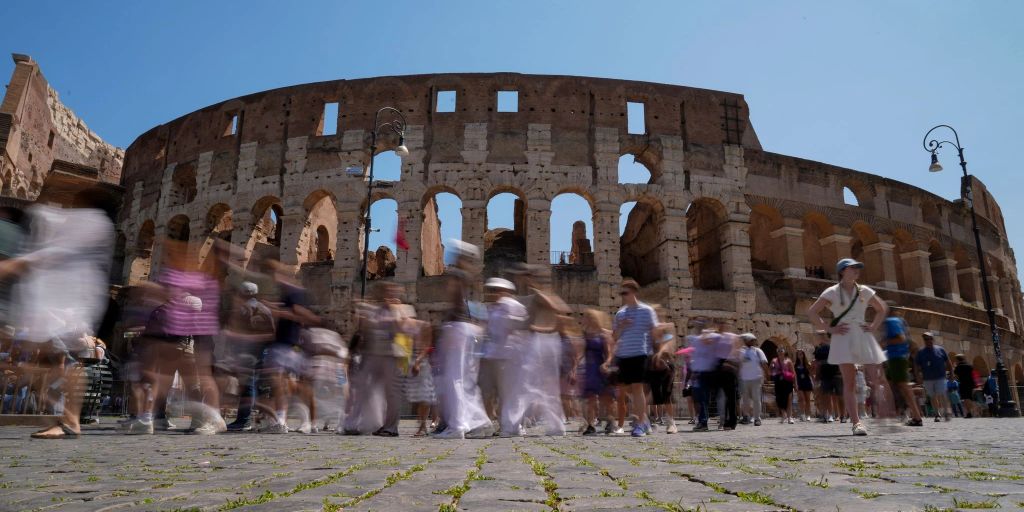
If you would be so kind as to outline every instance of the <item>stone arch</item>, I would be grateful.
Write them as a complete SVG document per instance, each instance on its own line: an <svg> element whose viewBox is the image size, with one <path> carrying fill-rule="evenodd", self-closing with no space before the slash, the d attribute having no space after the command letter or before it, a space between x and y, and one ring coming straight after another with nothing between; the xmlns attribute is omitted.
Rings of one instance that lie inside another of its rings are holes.
<svg viewBox="0 0 1024 512"><path fill-rule="evenodd" d="M190 220L185 214L178 214L171 218L166 225L166 233L168 239L187 243L190 239Z"/></svg>
<svg viewBox="0 0 1024 512"><path fill-rule="evenodd" d="M551 200L550 237L551 256L550 263L555 264L585 266L590 267L594 266L594 252L592 244L593 236L593 218L595 209L592 201L588 194L575 187L569 187L557 193ZM560 213L566 209L579 208L587 206L587 213L577 213L571 210L566 213ZM565 230L566 225L570 226L569 231Z"/></svg>
<svg viewBox="0 0 1024 512"><path fill-rule="evenodd" d="M645 195L625 203L620 207L620 214L631 202L633 205L628 212L625 222L620 222L620 269L622 277L634 278L642 287L666 278L662 271L662 263L665 249L663 227L665 220L665 209L662 203L655 197Z"/></svg>
<svg viewBox="0 0 1024 512"><path fill-rule="evenodd" d="M917 250L917 244L910 232L904 229L895 229L892 234L894 248L893 250L894 268L896 276L897 288L904 291L913 291L920 286L918 274L919 270L912 267L914 261L909 254Z"/></svg>
<svg viewBox="0 0 1024 512"><path fill-rule="evenodd" d="M872 187L868 184L855 179L841 179L839 182L839 193L844 195L847 188L856 199L857 204L851 206L857 206L865 208L872 208L874 197L874 192ZM844 198L843 204L848 204Z"/></svg>
<svg viewBox="0 0 1024 512"><path fill-rule="evenodd" d="M297 261L300 265L304 263L333 260L337 248L332 243L333 237L332 233L337 233L338 225L338 217L335 196L330 192L322 189L318 189L310 193L303 201L303 209L305 216L304 223L297 242Z"/></svg>
<svg viewBox="0 0 1024 512"><path fill-rule="evenodd" d="M631 153L625 153L619 157L617 169L617 180L619 184L646 184L655 183L660 176L660 171L651 165L654 160L648 155L648 151L639 155Z"/></svg>
<svg viewBox="0 0 1024 512"><path fill-rule="evenodd" d="M145 220L142 225L135 240L134 251L134 255L129 268L128 285L136 285L149 279L152 267L152 252L154 247L155 237L155 223L151 220Z"/></svg>
<svg viewBox="0 0 1024 512"><path fill-rule="evenodd" d="M368 280L375 280L395 276L397 268L397 258L396 254L397 246L395 242L398 229L398 200L386 192L380 191L375 193L369 206L371 214L371 230L367 266ZM360 265L363 255L365 228L365 216L360 221L359 237Z"/></svg>
<svg viewBox="0 0 1024 512"><path fill-rule="evenodd" d="M761 344L761 348L769 362L770 363L778 354L778 349L781 348L785 349L787 355L795 360L795 356L793 352L793 345L785 336L771 336L763 341Z"/></svg>
<svg viewBox="0 0 1024 512"><path fill-rule="evenodd" d="M804 261L809 277L826 278L832 274L831 269L837 256L828 252L823 245L823 240L834 234L834 228L830 221L823 214L816 212L809 212L802 217L802 244L804 252Z"/></svg>
<svg viewBox="0 0 1024 512"><path fill-rule="evenodd" d="M879 237L873 228L865 222L859 220L852 223L851 230L852 239L849 256L857 260L866 263L861 275L861 281L865 284L874 284L882 282L884 278L883 262L878 258L873 256L879 253L869 250L879 242Z"/></svg>
<svg viewBox="0 0 1024 512"><path fill-rule="evenodd" d="M280 259L280 242L283 229L281 219L283 215L283 204L279 198L272 196L264 196L255 202L251 210L252 225L246 245L245 260L250 263L253 259L271 258L275 260Z"/></svg>
<svg viewBox="0 0 1024 512"><path fill-rule="evenodd" d="M452 187L439 186L429 188L422 200L422 219L420 236L421 252L420 260L422 275L427 276L434 276L443 274L445 270L445 250L443 228L444 222L441 202L453 203L449 206L453 206L456 201L458 205L457 218L448 220L451 222L458 221L458 234L449 238L462 239L462 198Z"/></svg>
<svg viewBox="0 0 1024 512"><path fill-rule="evenodd" d="M692 202L686 210L686 218L689 258L689 267L695 289L720 290L725 289L724 269L722 251L723 233L728 219L727 212L723 204L716 199L700 198Z"/></svg>
<svg viewBox="0 0 1024 512"><path fill-rule="evenodd" d="M969 303L975 304L981 301L981 296L978 290L980 289L980 273L977 269L969 251L962 244L956 244L953 250L953 257L956 261L958 285L961 299Z"/></svg>
<svg viewBox="0 0 1024 512"><path fill-rule="evenodd" d="M485 275L500 275L502 270L518 263L527 261L527 229L528 223L526 195L518 188L510 186L502 186L490 190L486 198L485 217L484 256ZM511 209L511 215L504 213Z"/></svg>
<svg viewBox="0 0 1024 512"><path fill-rule="evenodd" d="M232 210L227 204L221 203L217 203L210 208L206 216L204 229L206 233L202 244L199 248L198 255L200 268L206 270L210 270L213 262L209 257L213 251L218 241L227 242L231 242L231 235L234 228Z"/></svg>
<svg viewBox="0 0 1024 512"><path fill-rule="evenodd" d="M946 252L937 239L932 239L929 243L929 261L934 293L936 297L948 297L952 291L952 284L949 279L949 273L944 266L944 262L946 258Z"/></svg>
<svg viewBox="0 0 1024 512"><path fill-rule="evenodd" d="M773 236L774 232L784 226L784 220L779 210L764 204L756 204L751 207L749 231L751 266L753 270L764 270L783 271L781 251L785 249L782 245L784 241Z"/></svg>
<svg viewBox="0 0 1024 512"><path fill-rule="evenodd" d="M198 192L197 179L197 174L195 162L178 163L173 169L167 202L167 206L179 206L191 203L196 197Z"/></svg>

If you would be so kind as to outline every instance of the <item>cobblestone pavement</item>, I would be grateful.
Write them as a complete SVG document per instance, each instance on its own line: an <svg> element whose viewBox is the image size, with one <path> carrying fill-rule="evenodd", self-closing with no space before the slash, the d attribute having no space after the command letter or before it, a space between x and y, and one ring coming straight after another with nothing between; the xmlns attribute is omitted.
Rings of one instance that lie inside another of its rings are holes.
<svg viewBox="0 0 1024 512"><path fill-rule="evenodd" d="M411 438L412 426L403 424L403 437L392 439L321 434L188 436L176 432L134 437L121 436L105 425L90 429L79 440L41 441L28 439L31 428L0 427L0 510L379 510L383 511L446 510L728 510L943 510L959 508L1024 508L1024 420L974 419L927 425L917 429L873 425L871 437L853 438L846 424L813 424L745 426L734 432L655 434L646 438L581 436L451 441Z"/></svg>

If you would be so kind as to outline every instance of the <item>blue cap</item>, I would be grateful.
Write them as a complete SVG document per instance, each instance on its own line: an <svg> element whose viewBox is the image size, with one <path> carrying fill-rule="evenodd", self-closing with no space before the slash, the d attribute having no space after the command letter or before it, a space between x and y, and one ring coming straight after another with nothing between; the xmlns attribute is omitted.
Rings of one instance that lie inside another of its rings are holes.
<svg viewBox="0 0 1024 512"><path fill-rule="evenodd" d="M859 268L863 268L864 264L851 258L844 258L839 261L836 266L836 273L839 277L845 269L850 267Z"/></svg>

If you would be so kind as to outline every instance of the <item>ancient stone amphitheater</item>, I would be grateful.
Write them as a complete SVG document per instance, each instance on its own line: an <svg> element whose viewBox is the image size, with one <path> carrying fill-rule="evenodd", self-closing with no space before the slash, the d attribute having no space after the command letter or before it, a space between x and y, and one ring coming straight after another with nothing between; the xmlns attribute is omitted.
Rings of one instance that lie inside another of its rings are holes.
<svg viewBox="0 0 1024 512"><path fill-rule="evenodd" d="M621 276L633 276L643 285L647 300L661 304L675 321L698 315L732 319L739 328L757 333L771 353L778 344L808 348L812 329L802 312L833 276L836 259L850 256L867 262L863 280L904 310L914 332L936 330L949 351L966 354L982 372L994 366L968 212L961 198L951 202L922 189L875 175L764 151L749 120L748 106L742 95L669 85L594 78L497 73L421 75L321 82L256 93L209 106L147 131L127 149L122 180L125 196L119 228L127 239L124 278L131 283L143 279L159 265L163 237L195 242L203 259L216 238L237 245L240 265L269 252L296 268L319 310L345 329L351 299L358 296L367 180L345 170L367 166L375 111L393 105L408 118L400 179L375 186L374 200L394 199L408 250L398 250L393 270L376 257L370 263L375 277L401 282L423 315L439 315L445 279L434 196L449 192L461 199L462 239L486 248L489 272L498 272L510 260L551 264L550 205L558 194L575 193L589 201L593 240L574 239L571 258L552 265L555 287L573 307L615 308ZM1010 379L1024 385L1020 283L999 207L982 184L975 182L975 198ZM487 202L498 193L516 194L513 230L487 233ZM622 156L642 163L650 172L649 183L620 184L617 170ZM620 206L637 202L620 237ZM515 107L498 109L498 93L516 95ZM628 120L627 103L642 104L642 119ZM377 153L394 150L398 138L383 136ZM857 200L844 200L846 188Z"/></svg>

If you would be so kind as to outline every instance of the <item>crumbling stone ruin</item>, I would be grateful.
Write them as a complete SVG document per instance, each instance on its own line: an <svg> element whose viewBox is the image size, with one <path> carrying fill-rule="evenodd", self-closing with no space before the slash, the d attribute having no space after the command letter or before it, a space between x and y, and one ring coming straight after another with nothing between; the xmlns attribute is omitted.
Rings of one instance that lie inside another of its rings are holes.
<svg viewBox="0 0 1024 512"><path fill-rule="evenodd" d="M484 248L486 274L499 274L513 262L551 265L550 204L559 194L576 193L587 200L593 225L592 240L575 230L565 265L552 264L553 286L575 308L615 309L619 282L625 275L639 280L647 301L661 304L676 322L698 315L728 319L762 337L766 348L782 345L808 348L812 329L803 312L832 277L836 260L847 255L867 262L863 280L902 308L915 334L925 329L941 332L947 350L968 355L983 372L994 364L982 309L979 270L963 198L949 201L916 187L871 174L764 151L750 122L748 104L739 94L669 85L594 78L497 73L421 75L321 82L255 93L208 106L143 133L127 150L122 181L125 197L119 227L127 238L124 280L135 284L158 264L160 240L167 235L206 246L217 237L238 246L238 264L246 265L260 252L271 252L293 268L310 289L320 311L345 328L352 299L358 297L367 182L345 170L368 165L373 114L383 105L398 108L408 119L404 142L411 153L402 159L399 179L374 189L373 201L396 200L402 234L411 247L392 256L373 252L372 277L399 281L424 317L438 316L444 309L444 263L435 196L446 191L461 199L462 239ZM1014 255L1009 247L1000 207L981 183L975 183L975 195L1011 379L1024 384L1021 338L1022 302ZM502 192L517 196L513 228L487 231L487 202ZM619 159L637 160L651 173L647 183L619 183ZM397 137L382 136L379 152L395 149ZM620 225L620 206L635 201L624 227ZM515 95L514 108L501 104L498 96Z"/></svg>

